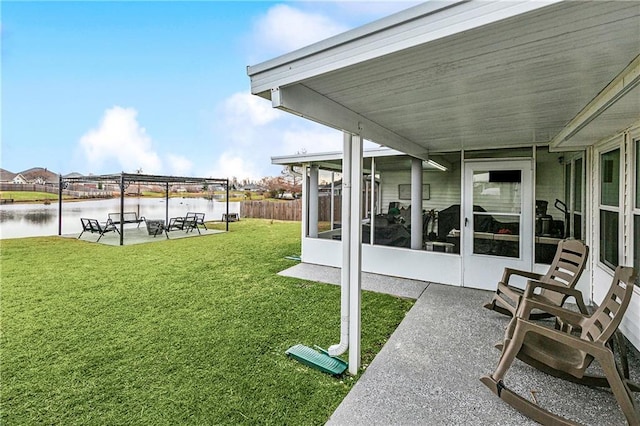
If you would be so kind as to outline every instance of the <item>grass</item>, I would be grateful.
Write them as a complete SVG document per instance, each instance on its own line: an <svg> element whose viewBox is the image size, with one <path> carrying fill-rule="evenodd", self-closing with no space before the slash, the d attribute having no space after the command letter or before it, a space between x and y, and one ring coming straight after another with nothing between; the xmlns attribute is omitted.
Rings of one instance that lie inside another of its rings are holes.
<svg viewBox="0 0 640 426"><path fill-rule="evenodd" d="M58 200L58 194L46 193L47 192L25 191L0 191L0 198L7 199L12 199L17 202L37 201L50 200Z"/></svg>
<svg viewBox="0 0 640 426"><path fill-rule="evenodd" d="M0 245L1 306L2 310L0 372L2 382L0 424L125 424L148 425L205 424L324 424L358 378L334 378L287 358L283 352L294 344L329 346L339 339L339 288L276 275L280 271L296 263L283 257L299 253L300 224L253 219L234 223L230 233L133 246L115 247L53 237L3 240ZM389 296L364 292L362 298L362 336L363 364L368 365L414 302Z"/></svg>

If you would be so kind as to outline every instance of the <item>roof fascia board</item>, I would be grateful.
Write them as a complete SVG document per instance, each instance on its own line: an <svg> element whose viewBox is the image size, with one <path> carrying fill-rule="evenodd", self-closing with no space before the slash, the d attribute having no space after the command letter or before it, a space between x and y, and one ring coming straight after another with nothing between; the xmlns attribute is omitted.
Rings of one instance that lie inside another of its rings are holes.
<svg viewBox="0 0 640 426"><path fill-rule="evenodd" d="M358 135L364 138L393 148L424 160L428 159L428 154L423 147L399 135L330 99L302 85L294 85L272 89L272 106L334 128Z"/></svg>
<svg viewBox="0 0 640 426"><path fill-rule="evenodd" d="M554 4L563 0L545 0L541 1L510 1L504 2L462 1L447 3L445 7L438 7L428 2L387 18L356 29L260 64L248 67L247 72L251 79L251 92L267 97L270 89L287 85L422 44L447 37Z"/></svg>
<svg viewBox="0 0 640 426"><path fill-rule="evenodd" d="M247 66L248 75L256 74L307 57L338 47L370 35L396 26L413 19L435 13L446 8L451 7L457 4L471 1L469 0L460 0L456 1L430 1L407 9L353 29L344 32L269 60L252 66Z"/></svg>
<svg viewBox="0 0 640 426"><path fill-rule="evenodd" d="M610 107L635 88L640 85L640 54L634 58L635 59L593 99L554 137L550 143L550 148L557 149L587 126Z"/></svg>

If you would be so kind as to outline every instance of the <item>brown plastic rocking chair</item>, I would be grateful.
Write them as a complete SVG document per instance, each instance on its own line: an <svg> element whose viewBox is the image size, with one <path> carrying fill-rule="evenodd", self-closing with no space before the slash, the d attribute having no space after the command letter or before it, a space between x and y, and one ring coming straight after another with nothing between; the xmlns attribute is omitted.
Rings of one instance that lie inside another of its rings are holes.
<svg viewBox="0 0 640 426"><path fill-rule="evenodd" d="M514 316L524 292L523 290L509 284L511 276L519 276L549 284L542 289L541 293L531 297L541 302L561 307L569 297L574 297L582 313L587 312L582 299L582 295L577 290L573 290L579 279L584 269L590 248L578 240L562 240L558 245L556 253L548 272L544 275L531 272L505 268L500 282L491 302L484 305L485 308L510 316ZM547 313L532 313L530 319L537 319L549 318L553 316ZM558 292L554 290L558 287L572 289L570 292Z"/></svg>
<svg viewBox="0 0 640 426"><path fill-rule="evenodd" d="M612 349L612 338L620 323L632 296L636 272L631 267L618 267L615 272L612 285L598 309L590 316L527 298L533 291L533 286L528 288L516 316L510 323L506 331L502 354L495 372L490 376L485 376L480 379L489 389L510 405L525 415L543 424L553 424L568 425L575 423L548 411L510 390L504 385L503 380L515 357L551 375L590 386L610 387L629 425L640 426L640 420L631 391L640 393L640 385L631 382L628 377L628 370L622 372L616 363ZM580 336L565 331L548 328L526 319L533 308L547 312L580 330ZM585 375L585 371L595 358L604 371L605 377Z"/></svg>

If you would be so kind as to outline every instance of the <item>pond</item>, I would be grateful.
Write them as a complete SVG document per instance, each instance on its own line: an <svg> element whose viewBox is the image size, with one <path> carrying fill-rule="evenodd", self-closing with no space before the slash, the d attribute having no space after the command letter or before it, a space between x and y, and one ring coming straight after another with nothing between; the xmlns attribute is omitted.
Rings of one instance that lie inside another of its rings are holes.
<svg viewBox="0 0 640 426"><path fill-rule="evenodd" d="M51 205L37 204L10 204L0 205L0 239L39 236L58 235L58 201L52 201ZM62 234L79 234L82 230L80 218L90 218L97 219L101 222L106 221L108 213L116 213L120 211L120 198L113 199L69 202L63 202L62 225ZM188 212L205 212L205 221L222 219L222 215L226 212L226 203L202 198L169 198L168 217L184 216ZM140 198L134 197L124 199L125 205L124 211L133 211L148 219L165 219L166 203L165 198ZM240 202L229 202L229 213L240 213Z"/></svg>

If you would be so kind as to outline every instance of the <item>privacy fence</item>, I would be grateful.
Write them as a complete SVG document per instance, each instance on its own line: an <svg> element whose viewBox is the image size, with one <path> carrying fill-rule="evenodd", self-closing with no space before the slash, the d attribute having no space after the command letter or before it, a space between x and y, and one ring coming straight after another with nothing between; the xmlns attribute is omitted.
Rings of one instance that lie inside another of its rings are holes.
<svg viewBox="0 0 640 426"><path fill-rule="evenodd" d="M56 194L59 192L57 184L24 184L0 183L0 191L14 192L25 191L42 192ZM65 195L77 198L109 198L114 195L112 191L93 189L87 189L80 186L72 185L68 185L66 189L63 189L63 195Z"/></svg>
<svg viewBox="0 0 640 426"><path fill-rule="evenodd" d="M259 218L290 221L302 221L302 201L301 199L286 201L245 201L241 203L240 212L240 217L253 218ZM330 196L321 196L319 199L319 221L328 223L331 219L330 210L331 212L331 200ZM340 222L341 205L341 197L337 196L334 199L334 221Z"/></svg>

